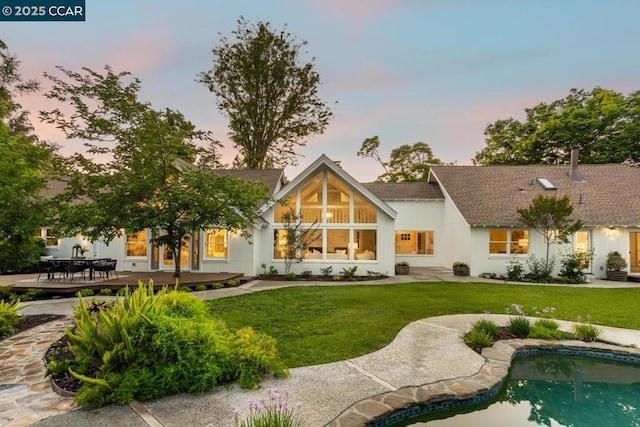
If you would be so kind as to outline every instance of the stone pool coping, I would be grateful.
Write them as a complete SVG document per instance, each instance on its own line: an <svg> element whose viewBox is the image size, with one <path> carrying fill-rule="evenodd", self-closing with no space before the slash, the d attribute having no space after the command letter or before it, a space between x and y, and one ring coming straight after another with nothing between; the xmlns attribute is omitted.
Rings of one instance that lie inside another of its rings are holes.
<svg viewBox="0 0 640 427"><path fill-rule="evenodd" d="M382 393L362 400L349 407L327 425L330 427L363 426L382 427L421 413L417 407L421 405L440 405L444 409L476 403L492 397L499 392L507 376L513 359L520 354L533 350L555 351L564 350L579 353L594 353L611 354L619 356L640 358L640 348L626 347L600 342L587 342L571 340L512 339L498 341L491 346L483 349L481 354L485 361L479 371L472 375L442 380L418 386L406 386L394 391Z"/></svg>

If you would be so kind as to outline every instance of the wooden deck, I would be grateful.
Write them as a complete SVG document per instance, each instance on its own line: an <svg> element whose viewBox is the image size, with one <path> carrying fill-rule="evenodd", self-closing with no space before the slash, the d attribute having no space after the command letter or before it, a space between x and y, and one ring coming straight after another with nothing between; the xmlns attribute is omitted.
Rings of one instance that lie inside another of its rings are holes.
<svg viewBox="0 0 640 427"><path fill-rule="evenodd" d="M67 279L57 280L47 280L44 274L37 280L38 274L11 276L2 276L2 287L13 283L13 289L18 292L30 289L42 289L48 293L63 294L72 294L81 289L89 288L98 291L103 288L109 288L115 291L126 286L136 286L140 281L147 282L153 279L154 287L159 288L165 285L173 286L177 283L181 286L194 286L200 284L210 285L214 283L224 283L232 279L238 278L243 281L250 280L239 273L201 273L183 272L180 278L174 278L172 272L118 272L118 278L114 273L110 275L109 280L103 277L99 277L91 281L76 277L72 280ZM13 276L14 280L10 281Z"/></svg>

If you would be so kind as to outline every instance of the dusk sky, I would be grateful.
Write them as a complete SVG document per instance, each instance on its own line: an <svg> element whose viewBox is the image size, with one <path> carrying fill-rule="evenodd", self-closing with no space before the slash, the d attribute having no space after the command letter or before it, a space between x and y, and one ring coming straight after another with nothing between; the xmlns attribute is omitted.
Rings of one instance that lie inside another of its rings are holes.
<svg viewBox="0 0 640 427"><path fill-rule="evenodd" d="M384 171L374 160L355 156L365 138L379 135L381 157L387 161L392 148L421 141L429 144L435 156L444 161L470 165L472 156L484 147L484 129L489 123L510 117L524 119L524 108L566 97L571 88L591 89L598 86L626 94L640 89L640 2L633 0L298 0L108 1L86 0L86 22L3 22L0 37L21 61L22 76L41 80L42 72L54 73L56 64L77 71L83 66L98 70L108 64L116 71L130 71L142 81L141 100L150 101L155 109L177 109L202 129L211 130L226 146L223 160L230 163L236 154L227 137L227 119L217 110L214 95L196 80L197 74L212 68L211 50L223 34L230 37L241 15L251 22L268 21L277 31L285 27L301 41L308 41L306 60L313 58L322 81L320 96L330 104L335 116L324 134L310 137L300 151L299 166L286 168L290 179L323 153L340 162L347 172L362 182L372 181ZM83 148L78 142L68 143L52 126L38 123L36 111L53 106L40 95L22 99L22 103L32 114L39 137L62 145L66 154Z"/></svg>

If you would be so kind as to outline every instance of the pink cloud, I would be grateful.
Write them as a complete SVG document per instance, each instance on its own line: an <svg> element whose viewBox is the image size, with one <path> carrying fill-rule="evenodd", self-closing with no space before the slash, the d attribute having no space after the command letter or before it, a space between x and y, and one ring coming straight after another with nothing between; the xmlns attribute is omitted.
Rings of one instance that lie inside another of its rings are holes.
<svg viewBox="0 0 640 427"><path fill-rule="evenodd" d="M399 9L403 9L408 6L409 1L405 0L311 0L315 8L335 18L345 18L350 22L353 29L359 29L370 20L373 20Z"/></svg>

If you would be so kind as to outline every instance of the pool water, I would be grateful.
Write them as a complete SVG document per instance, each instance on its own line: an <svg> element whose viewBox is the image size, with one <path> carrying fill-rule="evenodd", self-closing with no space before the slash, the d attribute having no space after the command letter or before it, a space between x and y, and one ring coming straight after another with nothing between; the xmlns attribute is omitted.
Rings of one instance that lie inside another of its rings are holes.
<svg viewBox="0 0 640 427"><path fill-rule="evenodd" d="M528 355L514 359L503 389L493 399L474 405L412 418L393 425L396 426L463 427L502 426L517 427L524 426L627 427L640 426L640 365L612 360L582 356L555 354Z"/></svg>

